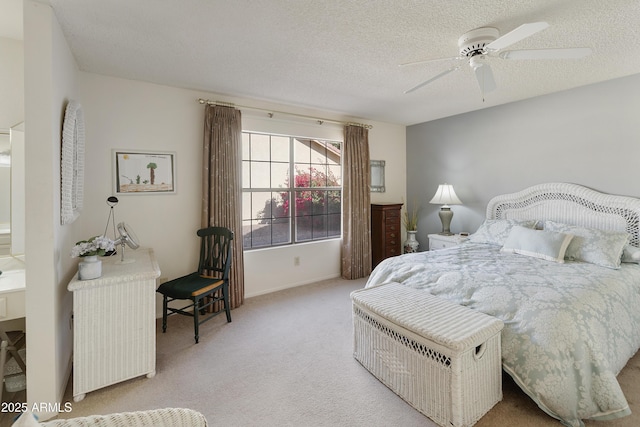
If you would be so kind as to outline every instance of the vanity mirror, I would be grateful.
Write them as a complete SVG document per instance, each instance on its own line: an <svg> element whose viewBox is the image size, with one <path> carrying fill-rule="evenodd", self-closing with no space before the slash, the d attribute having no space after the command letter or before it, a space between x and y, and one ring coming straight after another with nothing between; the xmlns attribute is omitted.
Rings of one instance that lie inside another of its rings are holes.
<svg viewBox="0 0 640 427"><path fill-rule="evenodd" d="M0 129L0 256L13 255L20 255L24 253L25 222L25 168L24 124L21 123L9 129Z"/></svg>
<svg viewBox="0 0 640 427"><path fill-rule="evenodd" d="M10 209L11 205L10 201L11 193L10 188L11 180L10 175L11 169L10 142L8 130L0 130L0 256L7 255L10 253L11 234L10 219Z"/></svg>

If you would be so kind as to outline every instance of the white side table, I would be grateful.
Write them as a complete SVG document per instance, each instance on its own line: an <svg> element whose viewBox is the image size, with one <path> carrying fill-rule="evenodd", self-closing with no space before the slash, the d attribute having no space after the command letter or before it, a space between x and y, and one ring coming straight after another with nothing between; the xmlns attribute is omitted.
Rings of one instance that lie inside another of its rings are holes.
<svg viewBox="0 0 640 427"><path fill-rule="evenodd" d="M466 241L469 238L466 236L462 236L458 234L449 235L433 234L428 234L429 242L429 250L435 250L448 248L456 246Z"/></svg>
<svg viewBox="0 0 640 427"><path fill-rule="evenodd" d="M141 248L137 250L127 250L126 258L134 262L120 263L120 254L107 258L101 258L103 264L102 277L92 280L78 280L77 274L68 285L68 290L73 292L74 328L73 383L73 397L76 402L82 400L88 392L139 376L144 375L150 378L155 375L156 350L155 305L156 278L161 275L153 250Z"/></svg>

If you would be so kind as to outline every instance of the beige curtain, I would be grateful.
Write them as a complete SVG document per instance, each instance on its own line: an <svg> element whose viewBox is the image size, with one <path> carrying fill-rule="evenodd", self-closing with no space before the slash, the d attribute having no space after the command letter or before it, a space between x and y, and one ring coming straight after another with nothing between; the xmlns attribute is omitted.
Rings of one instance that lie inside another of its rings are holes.
<svg viewBox="0 0 640 427"><path fill-rule="evenodd" d="M346 125L343 148L343 206L342 277L346 279L356 279L370 275L372 266L371 257L370 204L370 162L368 136L368 129L362 126Z"/></svg>
<svg viewBox="0 0 640 427"><path fill-rule="evenodd" d="M231 107L222 106L206 105L205 112L203 162L203 187L201 227L223 226L228 228L234 232L233 251L233 258L229 277L230 295L230 309L236 308L244 303L244 296L243 238L241 216L241 145L242 139L241 112Z"/></svg>

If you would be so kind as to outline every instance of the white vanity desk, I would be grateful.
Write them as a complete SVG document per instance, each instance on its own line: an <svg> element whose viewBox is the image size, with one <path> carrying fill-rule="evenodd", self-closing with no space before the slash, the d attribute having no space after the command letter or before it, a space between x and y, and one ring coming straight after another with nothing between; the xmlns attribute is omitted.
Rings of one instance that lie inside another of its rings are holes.
<svg viewBox="0 0 640 427"><path fill-rule="evenodd" d="M9 270L4 272L0 276L0 322L25 317L25 270Z"/></svg>
<svg viewBox="0 0 640 427"><path fill-rule="evenodd" d="M156 280L161 274L153 250L148 248L133 250L126 248L125 253L125 263L120 263L121 253L108 258L102 257L102 276L97 279L80 281L76 275L68 286L68 290L73 292L74 327L73 394L75 402L82 400L88 392L146 374L150 378L155 375L156 350L155 298Z"/></svg>

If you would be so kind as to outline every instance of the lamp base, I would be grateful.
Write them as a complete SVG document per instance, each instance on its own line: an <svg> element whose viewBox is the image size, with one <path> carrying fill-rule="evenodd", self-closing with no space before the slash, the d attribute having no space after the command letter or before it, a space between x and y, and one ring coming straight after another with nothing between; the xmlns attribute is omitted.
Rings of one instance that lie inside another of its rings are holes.
<svg viewBox="0 0 640 427"><path fill-rule="evenodd" d="M450 225L453 215L453 213L449 207L444 207L444 205L438 213L442 224L442 232L437 234L444 235L452 235L450 229Z"/></svg>

